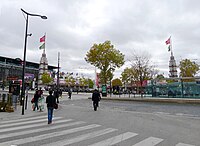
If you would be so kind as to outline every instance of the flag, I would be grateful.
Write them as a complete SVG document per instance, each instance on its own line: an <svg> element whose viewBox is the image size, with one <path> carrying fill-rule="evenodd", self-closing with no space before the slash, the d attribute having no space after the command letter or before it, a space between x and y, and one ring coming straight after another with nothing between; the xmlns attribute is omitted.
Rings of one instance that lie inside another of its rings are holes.
<svg viewBox="0 0 200 146"><path fill-rule="evenodd" d="M165 42L167 46L169 44L171 43L170 39L171 37Z"/></svg>
<svg viewBox="0 0 200 146"><path fill-rule="evenodd" d="M169 45L168 48L168 53L171 49L171 45Z"/></svg>
<svg viewBox="0 0 200 146"><path fill-rule="evenodd" d="M38 48L41 49L45 49L45 43L44 43Z"/></svg>
<svg viewBox="0 0 200 146"><path fill-rule="evenodd" d="M45 34L44 36L40 38L40 42L45 42Z"/></svg>

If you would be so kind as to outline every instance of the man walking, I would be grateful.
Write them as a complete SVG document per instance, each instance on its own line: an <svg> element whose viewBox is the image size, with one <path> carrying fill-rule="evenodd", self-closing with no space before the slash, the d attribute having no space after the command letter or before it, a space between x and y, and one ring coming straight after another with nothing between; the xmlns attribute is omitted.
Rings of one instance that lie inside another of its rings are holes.
<svg viewBox="0 0 200 146"><path fill-rule="evenodd" d="M100 99L101 99L99 91L96 89L95 89L92 95L92 99L93 103L94 111L96 111L99 104Z"/></svg>
<svg viewBox="0 0 200 146"><path fill-rule="evenodd" d="M47 107L48 111L48 124L51 124L52 122L53 113L54 107L57 103L56 102L56 98L52 95L53 93L52 89L51 91L50 89L49 94L46 98Z"/></svg>

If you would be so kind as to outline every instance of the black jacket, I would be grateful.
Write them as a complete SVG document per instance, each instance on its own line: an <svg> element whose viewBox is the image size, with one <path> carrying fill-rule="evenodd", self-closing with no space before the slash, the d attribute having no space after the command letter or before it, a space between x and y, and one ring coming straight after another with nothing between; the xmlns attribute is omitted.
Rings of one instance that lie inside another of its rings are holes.
<svg viewBox="0 0 200 146"><path fill-rule="evenodd" d="M100 101L101 97L100 98L100 93L96 90L95 90L92 95L92 101L96 102Z"/></svg>
<svg viewBox="0 0 200 146"><path fill-rule="evenodd" d="M53 108L56 103L56 98L52 95L50 95L46 97L47 108L48 107L52 107Z"/></svg>

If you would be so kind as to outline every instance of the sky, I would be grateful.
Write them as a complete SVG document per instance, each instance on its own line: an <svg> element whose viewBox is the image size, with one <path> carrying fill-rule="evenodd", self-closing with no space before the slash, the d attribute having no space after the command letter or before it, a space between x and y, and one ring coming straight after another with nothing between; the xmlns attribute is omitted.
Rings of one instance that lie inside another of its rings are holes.
<svg viewBox="0 0 200 146"><path fill-rule="evenodd" d="M171 41L173 54L178 65L181 60L186 58L199 63L200 49L200 1L198 0L41 0L0 0L0 56L23 59L25 30L25 15L22 13L21 8L30 13L34 14L45 15L48 19L44 20L39 17L29 16L28 33L32 33L32 36L28 37L26 56L26 60L39 63L43 51L39 49L40 44L39 40L46 32L46 52L49 65L57 66L58 62L58 52L60 52L60 61L61 71L68 72L78 73L90 78L94 78L95 71L94 67L86 62L84 58L94 43L98 44L110 40L116 49L125 55L125 64L114 72L114 78L118 78L123 70L127 67L130 67L130 56L135 52L139 54L144 52L149 54L151 63L158 69L160 74L164 74L168 78L169 70L169 65L170 53L165 42L171 35Z"/></svg>

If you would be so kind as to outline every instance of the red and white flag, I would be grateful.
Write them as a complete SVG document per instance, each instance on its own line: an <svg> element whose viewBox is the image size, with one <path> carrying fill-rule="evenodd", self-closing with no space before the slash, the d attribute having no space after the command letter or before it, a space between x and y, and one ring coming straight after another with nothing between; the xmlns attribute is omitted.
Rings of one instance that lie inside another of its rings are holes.
<svg viewBox="0 0 200 146"><path fill-rule="evenodd" d="M45 42L45 34L44 36L40 38L40 42Z"/></svg>
<svg viewBox="0 0 200 146"><path fill-rule="evenodd" d="M170 44L171 42L170 38L171 40L171 36L165 43L166 43L166 45Z"/></svg>

